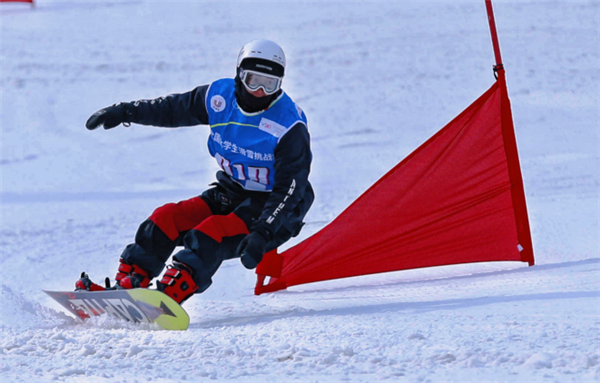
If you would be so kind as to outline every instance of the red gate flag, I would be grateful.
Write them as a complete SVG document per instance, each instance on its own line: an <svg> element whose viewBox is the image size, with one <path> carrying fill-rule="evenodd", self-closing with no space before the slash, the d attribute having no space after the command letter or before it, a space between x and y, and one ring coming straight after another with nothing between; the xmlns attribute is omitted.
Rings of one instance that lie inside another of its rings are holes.
<svg viewBox="0 0 600 383"><path fill-rule="evenodd" d="M497 81L492 87L458 116L412 153L377 182L326 227L301 243L281 254L274 251L267 254L256 269L258 279L254 294L277 291L294 285L340 278L417 268L465 263L499 261L521 261L534 265L533 249L510 104L490 0L485 0L496 60ZM264 286L266 276L272 277Z"/></svg>
<svg viewBox="0 0 600 383"><path fill-rule="evenodd" d="M299 284L354 276L424 267L487 261L522 261L534 265L533 251L510 107L506 87L504 71L500 69L498 81L485 93L462 113L378 181L330 224L311 237L280 255L273 253L267 254L255 272L260 276L255 293L275 291ZM263 286L264 276L272 277L268 285Z"/></svg>

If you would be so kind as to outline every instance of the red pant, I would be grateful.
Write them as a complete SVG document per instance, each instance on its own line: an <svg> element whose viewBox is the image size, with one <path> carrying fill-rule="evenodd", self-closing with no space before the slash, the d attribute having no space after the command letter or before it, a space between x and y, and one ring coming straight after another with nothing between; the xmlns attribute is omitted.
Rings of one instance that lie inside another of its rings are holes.
<svg viewBox="0 0 600 383"><path fill-rule="evenodd" d="M182 245L186 248L175 255L174 259L187 265L194 271L193 276L195 282L200 288L199 292L204 291L212 282L212 277L224 260L236 257L237 246L248 233L253 220L259 216L264 205L264 200L251 197L241 201L222 201L223 196L215 189L210 189L200 197L196 197L176 203L170 203L156 209L147 221L141 224L136 235L135 243L127 246L121 257L128 263L137 265L147 271L150 277L157 277L162 271L166 262L176 247ZM220 214L212 214L215 210Z"/></svg>
<svg viewBox="0 0 600 383"><path fill-rule="evenodd" d="M194 198L176 203L169 203L155 210L149 219L157 225L173 242L179 238L180 234L193 229L203 232L218 242L222 242L222 237L233 236L240 234L248 234L248 229L242 219L237 216L234 212L224 216L220 215L213 215L210 209L204 200L200 197L194 197Z"/></svg>

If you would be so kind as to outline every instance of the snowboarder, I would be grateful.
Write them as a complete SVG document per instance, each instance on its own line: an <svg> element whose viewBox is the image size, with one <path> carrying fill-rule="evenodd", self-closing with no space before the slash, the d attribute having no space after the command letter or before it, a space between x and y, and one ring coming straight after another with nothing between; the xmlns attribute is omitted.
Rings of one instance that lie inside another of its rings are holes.
<svg viewBox="0 0 600 383"><path fill-rule="evenodd" d="M176 203L170 203L158 208L139 227L134 242L123 249L116 277L116 287L127 289L149 286L152 279L159 276L176 245L185 248L173 256L173 261L156 287L180 303L194 294L204 292L212 284L212 277L224 260L239 257L246 268L253 269L260 263L264 256L300 232L304 218L314 199L314 193L308 179L312 157L306 115L281 88L286 66L285 55L280 46L270 40L255 40L245 45L238 54L235 78L221 79L182 94L173 94L155 99L116 104L97 111L86 122L87 129L111 129L121 124L127 126L131 123L165 127L209 125L211 129L208 145L209 151L222 169L216 175L217 181L199 196ZM76 284L77 289L104 290L83 276Z"/></svg>

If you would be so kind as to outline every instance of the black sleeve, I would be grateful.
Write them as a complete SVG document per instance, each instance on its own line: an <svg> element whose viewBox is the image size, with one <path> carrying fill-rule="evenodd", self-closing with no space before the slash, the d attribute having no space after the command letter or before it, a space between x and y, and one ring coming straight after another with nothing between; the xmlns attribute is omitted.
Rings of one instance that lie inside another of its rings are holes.
<svg viewBox="0 0 600 383"><path fill-rule="evenodd" d="M204 85L196 88L189 92L180 94L173 94L155 99L151 100L140 100L129 104L133 106L131 122L144 125L149 125L163 127L172 127L191 126L203 124L208 124L208 114L205 101L209 85Z"/></svg>
<svg viewBox="0 0 600 383"><path fill-rule="evenodd" d="M275 162L274 166L275 172L273 189L254 228L260 231L265 229L272 235L278 231L292 213L297 204L301 201L307 188L312 156L310 148L310 138L307 127L302 123L297 123L282 137L275 150Z"/></svg>

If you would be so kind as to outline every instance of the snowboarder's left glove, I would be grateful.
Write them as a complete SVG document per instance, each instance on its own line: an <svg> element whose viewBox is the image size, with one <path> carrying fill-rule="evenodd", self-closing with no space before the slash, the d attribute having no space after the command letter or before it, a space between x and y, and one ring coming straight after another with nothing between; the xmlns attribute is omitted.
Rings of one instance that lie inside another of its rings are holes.
<svg viewBox="0 0 600 383"><path fill-rule="evenodd" d="M86 122L86 128L89 130L94 130L101 126L105 129L111 129L123 123L126 124L133 121L135 107L130 103L118 103L95 112Z"/></svg>
<svg viewBox="0 0 600 383"><path fill-rule="evenodd" d="M241 259L241 263L248 269L253 269L257 267L266 252L266 247L272 236L268 230L260 226L256 227L253 227L253 231L243 239L237 249L237 254Z"/></svg>

